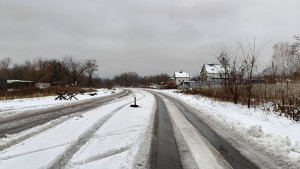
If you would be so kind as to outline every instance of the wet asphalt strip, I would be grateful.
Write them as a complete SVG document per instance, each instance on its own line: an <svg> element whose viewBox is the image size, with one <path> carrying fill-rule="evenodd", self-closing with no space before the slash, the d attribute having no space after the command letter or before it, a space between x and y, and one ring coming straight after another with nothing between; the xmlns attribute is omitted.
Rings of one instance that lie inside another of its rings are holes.
<svg viewBox="0 0 300 169"><path fill-rule="evenodd" d="M181 169L182 167L181 161L179 155L178 149L173 133L171 124L165 104L162 100L158 95L154 94L156 98L157 102L158 112L158 126L157 137L156 150L155 163L153 167L151 168L162 169Z"/></svg>
<svg viewBox="0 0 300 169"><path fill-rule="evenodd" d="M188 110L188 108L174 99L166 95L163 95L172 101L180 110L191 124L193 124L198 130L213 146L223 157L234 169L258 169L259 167L250 161L245 157L230 144L224 139L221 137L204 122Z"/></svg>

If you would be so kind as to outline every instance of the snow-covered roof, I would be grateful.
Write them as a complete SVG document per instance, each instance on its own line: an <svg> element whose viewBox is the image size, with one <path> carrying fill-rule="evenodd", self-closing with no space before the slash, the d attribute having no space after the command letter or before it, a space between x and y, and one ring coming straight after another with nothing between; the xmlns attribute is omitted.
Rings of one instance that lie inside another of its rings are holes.
<svg viewBox="0 0 300 169"><path fill-rule="evenodd" d="M218 64L205 64L204 67L207 73L215 74L224 73L225 71L225 70L222 65Z"/></svg>
<svg viewBox="0 0 300 169"><path fill-rule="evenodd" d="M174 74L175 78L184 78L188 77L189 79L189 74L187 72L183 72L182 71L178 72L175 72Z"/></svg>
<svg viewBox="0 0 300 169"><path fill-rule="evenodd" d="M30 83L34 81L19 80L7 80L7 81L8 84L13 83Z"/></svg>

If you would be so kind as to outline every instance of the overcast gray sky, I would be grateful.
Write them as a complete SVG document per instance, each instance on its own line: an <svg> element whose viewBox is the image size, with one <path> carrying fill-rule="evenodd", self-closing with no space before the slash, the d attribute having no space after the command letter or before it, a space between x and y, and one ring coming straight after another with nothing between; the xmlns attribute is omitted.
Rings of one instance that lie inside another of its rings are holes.
<svg viewBox="0 0 300 169"><path fill-rule="evenodd" d="M141 75L148 75L163 72L170 74L178 70L188 71L192 75L196 75L200 71L203 64L217 62L208 50L221 44L232 45L236 39L247 37L251 38L256 37L258 44L268 37L268 43L264 49L258 66L262 67L266 65L267 60L271 57L273 44L282 41L293 42L293 35L300 35L300 0L294 0L159 0L28 0L24 1L18 0L0 0L0 58L11 57L14 63L22 63L27 59L31 60L38 57L59 59L66 55L71 55L82 59L95 58L100 66L99 73L101 77L112 77L117 74L127 71L137 72Z"/></svg>

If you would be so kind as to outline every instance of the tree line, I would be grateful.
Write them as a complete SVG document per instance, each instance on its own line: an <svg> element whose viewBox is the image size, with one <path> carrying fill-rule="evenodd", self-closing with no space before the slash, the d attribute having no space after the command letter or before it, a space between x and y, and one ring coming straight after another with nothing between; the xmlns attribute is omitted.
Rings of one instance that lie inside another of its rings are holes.
<svg viewBox="0 0 300 169"><path fill-rule="evenodd" d="M96 60L94 59L79 60L71 56L64 56L61 60L55 59L44 59L40 57L33 60L32 61L28 60L21 64L13 64L12 59L8 57L4 58L0 60L0 77L5 78L9 80L25 80L32 81L36 83L49 83L59 85L65 85L84 86L91 87L99 85L101 83L101 79L97 76L96 72L98 71L99 66Z"/></svg>
<svg viewBox="0 0 300 169"><path fill-rule="evenodd" d="M138 73L134 72L126 72L118 75L114 76L114 82L116 85L128 87L147 87L153 84L155 84L162 85L160 84L166 85L170 85L170 77L168 74L164 73L159 74L155 75L145 76L140 76Z"/></svg>
<svg viewBox="0 0 300 169"><path fill-rule="evenodd" d="M152 84L166 84L170 81L170 77L167 73L156 74L158 75L141 76L135 72L125 72L118 75L115 75L113 79L106 79L102 80L97 74L99 66L96 60L94 59L79 60L71 56L64 56L61 60L55 59L45 59L40 57L33 60L32 61L28 60L21 64L13 63L12 59L8 57L4 58L0 60L0 78L4 78L10 80L23 80L32 81L36 83L50 83L53 85L68 85L88 87L100 87L111 88L116 85L127 87L144 87L149 86Z"/></svg>

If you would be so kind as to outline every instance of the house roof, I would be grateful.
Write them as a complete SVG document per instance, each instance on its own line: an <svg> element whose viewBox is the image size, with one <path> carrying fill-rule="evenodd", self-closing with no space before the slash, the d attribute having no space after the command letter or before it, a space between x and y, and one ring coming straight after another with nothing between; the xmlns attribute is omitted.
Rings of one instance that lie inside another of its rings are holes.
<svg viewBox="0 0 300 169"><path fill-rule="evenodd" d="M33 81L19 80L7 80L7 82L8 84L13 83L32 83Z"/></svg>
<svg viewBox="0 0 300 169"><path fill-rule="evenodd" d="M183 72L182 71L178 72L175 72L174 74L175 78L184 78L188 77L189 79L189 74L187 72Z"/></svg>
<svg viewBox="0 0 300 169"><path fill-rule="evenodd" d="M205 64L204 67L207 73L215 74L224 73L225 71L225 70L222 65L218 64Z"/></svg>

